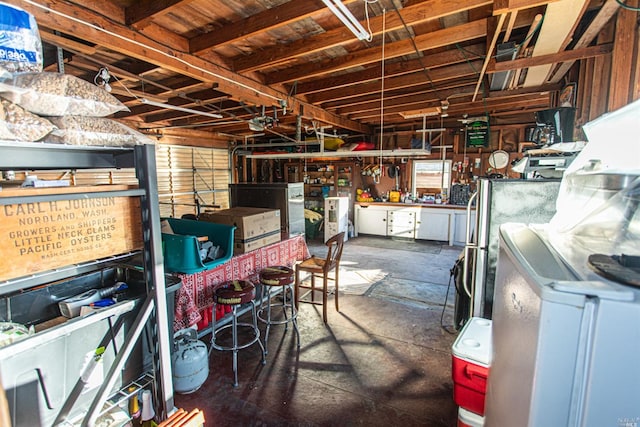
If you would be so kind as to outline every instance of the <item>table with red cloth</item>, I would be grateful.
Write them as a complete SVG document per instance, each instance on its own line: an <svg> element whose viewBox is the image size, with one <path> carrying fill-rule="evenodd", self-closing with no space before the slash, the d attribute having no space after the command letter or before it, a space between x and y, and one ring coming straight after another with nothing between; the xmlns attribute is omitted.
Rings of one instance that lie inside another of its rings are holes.
<svg viewBox="0 0 640 427"><path fill-rule="evenodd" d="M297 262L308 258L310 254L303 235L297 235L285 240L242 254L233 257L228 261L214 268L193 274L178 274L182 281L182 286L175 294L175 305L174 332L198 323L202 318L203 311L213 306L213 295L216 288L227 281L245 279L257 284L259 272L264 268L277 265L285 265L291 267Z"/></svg>

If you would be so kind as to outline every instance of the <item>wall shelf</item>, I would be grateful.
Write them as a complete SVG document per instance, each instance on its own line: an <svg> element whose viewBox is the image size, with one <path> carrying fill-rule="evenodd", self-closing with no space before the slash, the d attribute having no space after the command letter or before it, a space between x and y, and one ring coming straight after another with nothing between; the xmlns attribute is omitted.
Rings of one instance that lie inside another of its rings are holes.
<svg viewBox="0 0 640 427"><path fill-rule="evenodd" d="M170 343L161 238L158 192L156 177L155 145L140 145L132 147L102 147L4 141L0 141L0 170L35 170L125 168L134 168L138 182L137 188L115 191L82 192L73 187L61 187L47 190L55 194L42 194L36 189L26 189L22 195L12 189L0 194L0 205L24 204L99 197L139 198L140 222L134 220L134 224L141 224L142 243L144 247L142 269L147 293L132 325L128 330L115 358L105 375L90 404L82 408L82 426L92 425L113 396L113 390L119 387L118 382L123 369L149 322L155 322L152 326L156 350L152 352L153 364L150 376L139 374L148 379L147 386L152 380L156 413L163 419L173 408L173 391L170 361ZM3 292L14 292L24 288L43 285L93 271L104 263L130 256L135 253L127 249L126 253L72 265L66 265L24 277L13 277L0 283ZM103 317L115 310L129 308L129 303L115 305L113 309L95 313L70 324L79 327ZM3 349L3 355L27 345L28 341L39 338L38 334ZM29 402L19 401L19 412L30 412ZM51 410L45 409L47 417L56 417L61 408L56 407ZM69 396L53 396L55 402L64 402ZM70 417L79 416L74 413Z"/></svg>

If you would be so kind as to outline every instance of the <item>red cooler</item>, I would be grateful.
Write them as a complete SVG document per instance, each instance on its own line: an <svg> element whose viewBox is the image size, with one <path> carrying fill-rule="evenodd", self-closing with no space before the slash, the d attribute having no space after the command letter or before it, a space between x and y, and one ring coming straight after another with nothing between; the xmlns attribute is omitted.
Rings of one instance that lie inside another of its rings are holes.
<svg viewBox="0 0 640 427"><path fill-rule="evenodd" d="M467 410L480 415L484 415L486 387L492 353L491 330L491 320L480 318L472 317L464 326L452 347L452 376L454 384L454 400L457 405Z"/></svg>

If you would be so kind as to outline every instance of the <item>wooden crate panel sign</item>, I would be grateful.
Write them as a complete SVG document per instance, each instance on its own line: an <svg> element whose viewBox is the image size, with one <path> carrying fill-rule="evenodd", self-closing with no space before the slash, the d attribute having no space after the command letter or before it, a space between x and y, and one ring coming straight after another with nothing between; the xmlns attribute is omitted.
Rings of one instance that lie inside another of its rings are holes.
<svg viewBox="0 0 640 427"><path fill-rule="evenodd" d="M136 197L95 197L79 199L38 202L27 202L0 206L0 281L24 276L44 271L137 250L143 247L140 207L140 199Z"/></svg>

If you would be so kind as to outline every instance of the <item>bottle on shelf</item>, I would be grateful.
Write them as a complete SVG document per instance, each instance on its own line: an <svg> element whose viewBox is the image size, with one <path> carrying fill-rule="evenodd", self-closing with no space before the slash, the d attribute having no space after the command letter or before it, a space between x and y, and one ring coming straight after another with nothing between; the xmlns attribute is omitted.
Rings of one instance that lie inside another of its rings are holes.
<svg viewBox="0 0 640 427"><path fill-rule="evenodd" d="M142 427L153 427L158 426L154 419L155 417L155 412L151 392L150 390L144 390L142 393L142 403L141 424Z"/></svg>
<svg viewBox="0 0 640 427"><path fill-rule="evenodd" d="M139 426L141 422L141 413L137 389L134 385L128 388L128 393L133 393L129 400L129 414L131 418L131 426Z"/></svg>

